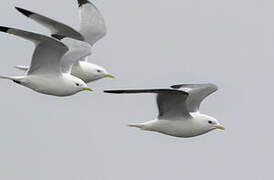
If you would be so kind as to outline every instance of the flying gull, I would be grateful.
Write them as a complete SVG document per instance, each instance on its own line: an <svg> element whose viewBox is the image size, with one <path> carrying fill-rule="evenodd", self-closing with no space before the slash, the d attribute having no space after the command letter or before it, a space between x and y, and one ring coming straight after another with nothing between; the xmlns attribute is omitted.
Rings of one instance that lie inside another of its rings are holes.
<svg viewBox="0 0 274 180"><path fill-rule="evenodd" d="M28 70L26 75L22 76L0 76L0 78L4 79L8 79L13 81L19 84L29 88L40 93L57 96L69 96L81 91L86 90L92 91L86 84L84 81L70 74L73 63L78 59L90 54L90 49L86 49L82 48L78 49L76 48L68 52L68 47L63 43L53 38L49 37L39 34L25 31L18 29L0 26L0 31L20 37L33 42L36 46L33 54L30 67ZM69 38L65 38L69 40Z"/></svg>
<svg viewBox="0 0 274 180"><path fill-rule="evenodd" d="M224 130L225 128L214 118L199 112L199 108L202 101L209 95L217 90L217 86L213 84L181 84L179 85L175 85L170 88L164 89L152 89L130 90L106 90L105 93L124 94L147 93L153 93L157 94L157 103L159 112L158 117L154 120L142 123L136 124L130 124L129 127L136 127L142 129L142 130L153 131L177 137L192 137L204 134L215 129L219 129Z"/></svg>

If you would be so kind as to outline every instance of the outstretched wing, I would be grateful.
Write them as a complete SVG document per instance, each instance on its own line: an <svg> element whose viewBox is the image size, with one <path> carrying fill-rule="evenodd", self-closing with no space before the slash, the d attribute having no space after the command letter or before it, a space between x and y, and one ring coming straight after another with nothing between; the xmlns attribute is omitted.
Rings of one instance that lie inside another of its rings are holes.
<svg viewBox="0 0 274 180"><path fill-rule="evenodd" d="M28 74L44 74L61 73L61 60L62 58L68 50L68 47L66 46L61 42L49 37L39 34L25 31L13 28L6 27L0 26L0 31L18 36L27 40L31 41L36 45L29 70L28 69Z"/></svg>
<svg viewBox="0 0 274 180"><path fill-rule="evenodd" d="M171 88L184 91L189 93L189 95L186 101L187 107L190 112L194 112L199 111L200 105L203 100L208 96L214 92L218 89L216 85L214 84L178 84L180 85L175 85L171 86Z"/></svg>
<svg viewBox="0 0 274 180"><path fill-rule="evenodd" d="M45 16L25 9L17 7L15 7L17 10L26 16L49 29L53 37L58 39L60 40L66 37L68 37L82 41L86 41L87 42L92 46L99 40L105 36L107 31L104 19L100 12L96 7L95 5L90 2L86 0L78 0L78 2L80 13L80 30L78 31L71 27L63 23L57 21Z"/></svg>
<svg viewBox="0 0 274 180"><path fill-rule="evenodd" d="M156 93L157 95L157 102L159 113L158 118L159 116L159 119L163 118L172 119L178 117L185 116L185 117L189 116L189 113L186 108L185 101L189 94L183 91L171 89L142 89L140 90L108 90L103 92L110 93L118 94L147 93Z"/></svg>
<svg viewBox="0 0 274 180"><path fill-rule="evenodd" d="M80 25L80 32L84 37L86 42L87 42L92 46L99 40L105 36L107 32L105 21L102 15L95 5L90 2L91 1L85 0L78 0L78 2L80 13L80 20L81 18Z"/></svg>
<svg viewBox="0 0 274 180"><path fill-rule="evenodd" d="M68 37L79 40L84 41L84 37L81 34L81 33L71 27L67 25L57 21L50 18L34 12L22 8L16 7L15 7L17 10L27 17L31 19L45 27L49 29L51 33L51 36L55 38L60 40L66 37Z"/></svg>

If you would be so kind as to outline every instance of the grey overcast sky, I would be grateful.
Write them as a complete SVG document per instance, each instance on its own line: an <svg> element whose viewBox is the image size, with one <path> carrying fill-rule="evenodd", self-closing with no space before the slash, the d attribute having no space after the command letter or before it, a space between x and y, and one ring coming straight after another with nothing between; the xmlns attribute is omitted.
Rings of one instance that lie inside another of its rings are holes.
<svg viewBox="0 0 274 180"><path fill-rule="evenodd" d="M59 98L39 94L9 81L1 80L0 87L1 91L0 150L0 179L7 180L180 180L219 180L244 179L253 180L273 178L274 152L273 110L274 86L273 80L274 40L274 0L124 0L93 0L104 16L108 27L108 35L96 44L90 61L103 65L118 78L114 80L108 79L89 84L96 91L92 93L84 92L65 98ZM217 83L219 91L207 98L201 107L201 111L215 117L228 129L224 132L216 130L205 135L189 139L182 139L126 127L128 123L141 122L153 119L157 113L153 95L111 95L102 93L103 89L165 87L178 83L203 83L206 82ZM76 0L2 0L0 8L0 24L48 34L48 31L15 11L14 6L26 8L54 18L74 27L78 27L78 14ZM29 64L34 46L29 42L10 35L0 33L1 61L0 74L7 75L23 74L12 67L18 64Z"/></svg>

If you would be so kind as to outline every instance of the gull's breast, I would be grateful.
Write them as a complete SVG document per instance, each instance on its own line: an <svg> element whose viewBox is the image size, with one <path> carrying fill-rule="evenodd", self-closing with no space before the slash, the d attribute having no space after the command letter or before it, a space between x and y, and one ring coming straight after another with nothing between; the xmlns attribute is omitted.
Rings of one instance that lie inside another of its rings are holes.
<svg viewBox="0 0 274 180"><path fill-rule="evenodd" d="M86 62L80 62L78 63L73 66L71 74L81 79L85 82L87 83L92 81L97 80L95 75L92 72L93 70L90 64Z"/></svg>
<svg viewBox="0 0 274 180"><path fill-rule="evenodd" d="M23 84L25 86L37 92L49 95L60 96L66 96L75 94L77 92L75 92L70 88L70 84L66 78L58 75L32 75L34 76L29 76L27 80L27 83Z"/></svg>
<svg viewBox="0 0 274 180"><path fill-rule="evenodd" d="M184 138L197 136L206 133L203 129L203 128L200 127L200 125L191 119L187 119L189 120L159 120L155 121L153 125L151 126L150 130L153 131L159 132L164 134L173 136L178 137L184 137Z"/></svg>

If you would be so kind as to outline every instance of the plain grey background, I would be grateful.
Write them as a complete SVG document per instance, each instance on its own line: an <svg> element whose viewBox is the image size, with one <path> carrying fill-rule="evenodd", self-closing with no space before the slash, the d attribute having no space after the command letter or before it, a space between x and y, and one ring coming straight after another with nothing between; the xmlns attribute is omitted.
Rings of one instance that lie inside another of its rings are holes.
<svg viewBox="0 0 274 180"><path fill-rule="evenodd" d="M273 178L274 153L272 105L274 88L273 82L274 38L274 0L140 0L136 1L120 0L111 1L101 0L93 0L104 16L108 27L108 35L96 44L90 61L104 66L118 78L114 79L105 79L89 85L97 91L92 93L84 92L65 98L59 98L39 94L9 81L1 80L0 86L1 90L0 151L0 179L11 180L114 180L179 180L186 179L190 180L205 179L216 180L247 179L252 180ZM219 91L207 98L201 107L201 111L215 117L228 129L224 132L216 130L205 135L189 139L182 139L126 127L128 123L141 122L153 119L157 113L153 95L111 95L102 93L103 89L165 87L178 83L203 83L206 82L217 83ZM0 24L48 34L48 31L20 14L13 9L14 5L35 11L56 19L78 28L78 14L76 0L26 0L16 1L3 0L0 9ZM12 68L17 64L29 64L34 46L29 42L10 35L0 33L1 61L0 72L4 75L17 75L22 73Z"/></svg>

